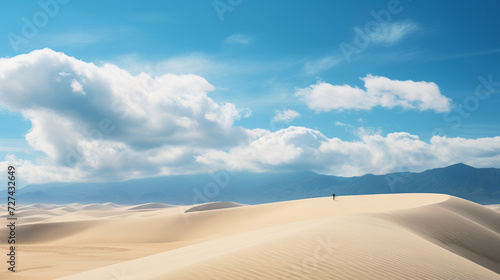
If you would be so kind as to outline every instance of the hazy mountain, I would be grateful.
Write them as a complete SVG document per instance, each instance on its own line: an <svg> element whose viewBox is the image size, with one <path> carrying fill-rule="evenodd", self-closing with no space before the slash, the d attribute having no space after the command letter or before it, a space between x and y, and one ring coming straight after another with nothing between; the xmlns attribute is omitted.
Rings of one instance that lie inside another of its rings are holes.
<svg viewBox="0 0 500 280"><path fill-rule="evenodd" d="M239 203L254 204L331 195L333 193L340 195L394 193L445 193L482 203L500 203L500 169L492 168L474 168L461 163L447 167L428 170L420 173L395 173L384 175L367 175L349 178L323 175L312 172L278 173L254 173L242 172L234 175L223 171L208 175L187 175L140 179L121 182L30 184L18 191L18 201L23 204L40 203L81 203L112 202L122 204L136 204L152 202L159 202L171 204L195 204L216 201L234 201Z"/></svg>

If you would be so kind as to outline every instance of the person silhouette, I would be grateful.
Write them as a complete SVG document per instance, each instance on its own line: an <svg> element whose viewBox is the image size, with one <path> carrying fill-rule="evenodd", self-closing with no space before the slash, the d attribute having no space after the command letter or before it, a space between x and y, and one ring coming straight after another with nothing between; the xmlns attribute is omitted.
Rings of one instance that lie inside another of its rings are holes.
<svg viewBox="0 0 500 280"><path fill-rule="evenodd" d="M332 197L333 195L333 200L335 200L335 193L333 193L333 194Z"/></svg>

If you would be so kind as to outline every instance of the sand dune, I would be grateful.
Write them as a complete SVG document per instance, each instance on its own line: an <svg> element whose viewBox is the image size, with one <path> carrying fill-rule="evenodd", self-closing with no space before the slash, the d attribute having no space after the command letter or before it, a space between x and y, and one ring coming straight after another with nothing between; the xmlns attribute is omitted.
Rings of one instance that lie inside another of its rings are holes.
<svg viewBox="0 0 500 280"><path fill-rule="evenodd" d="M114 204L108 203L103 204L93 203L95 204L90 204L82 207L81 209L84 210L105 210L112 209L118 207Z"/></svg>
<svg viewBox="0 0 500 280"><path fill-rule="evenodd" d="M226 201L222 202L217 202L207 203L195 206L190 208L185 211L185 213L192 212L221 209L237 207L242 206L242 204L237 203L229 201Z"/></svg>
<svg viewBox="0 0 500 280"><path fill-rule="evenodd" d="M168 208L175 207L175 206L163 203L146 203L148 204L144 204L131 207L130 210L146 210L164 208Z"/></svg>
<svg viewBox="0 0 500 280"><path fill-rule="evenodd" d="M493 205L487 205L487 207L493 210L498 211L500 212L500 204L495 204Z"/></svg>
<svg viewBox="0 0 500 280"><path fill-rule="evenodd" d="M226 202L212 203L193 206L163 207L159 204L132 206L92 207L73 205L79 212L62 212L63 206L50 208L60 215L50 219L18 226L19 239L23 244L19 253L24 256L15 279L112 279L500 279L500 214L490 208L454 197L436 194L398 194L339 197L334 201L329 197L256 205L242 205ZM7 233L3 228L0 233L3 237Z"/></svg>
<svg viewBox="0 0 500 280"><path fill-rule="evenodd" d="M74 212L79 211L79 209L75 207L69 206L64 206L66 207L61 207L61 210L69 212Z"/></svg>
<svg viewBox="0 0 500 280"><path fill-rule="evenodd" d="M41 209L48 210L59 207L59 205L53 204L45 204L37 203L39 204L35 204L26 206L27 209Z"/></svg>

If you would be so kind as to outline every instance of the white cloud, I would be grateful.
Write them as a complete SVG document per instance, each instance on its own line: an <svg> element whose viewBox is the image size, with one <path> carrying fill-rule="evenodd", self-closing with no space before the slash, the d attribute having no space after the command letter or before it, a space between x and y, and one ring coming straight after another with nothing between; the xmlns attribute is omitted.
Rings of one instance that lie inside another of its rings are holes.
<svg viewBox="0 0 500 280"><path fill-rule="evenodd" d="M0 59L0 103L10 111L22 113L33 124L25 139L31 148L46 155L30 161L10 155L0 164L0 168L13 161L21 168L25 182L97 180L121 180L151 176L207 172L223 169L242 169L252 171L278 171L311 170L323 173L346 176L407 170L416 171L461 162L475 166L500 166L500 137L474 139L434 137L427 143L416 136L403 132L391 133L383 136L380 131L369 129L358 129L355 134L359 140L349 141L327 137L317 130L293 126L273 132L262 129L250 129L234 126L234 121L246 114L230 103L216 103L207 94L215 88L201 76L168 74L154 76L144 73L134 75L110 63L100 66L82 61L47 49L10 58ZM367 89L330 85L325 88L327 96L332 87L340 93L341 105L335 108L353 107L366 108L374 106L433 109L442 97L434 83L406 81L393 81L383 77L367 76L364 80ZM300 114L289 109L276 113L277 120L291 121ZM342 89L357 95L363 100L355 100L352 106L350 97ZM311 86L306 99L317 92ZM340 100L334 98L321 101L325 104ZM75 88L83 90L86 94L74 94Z"/></svg>
<svg viewBox="0 0 500 280"><path fill-rule="evenodd" d="M154 169L149 175L165 174L166 171L178 174L219 170L276 171L312 170L321 173L342 176L358 176L366 174L383 174L406 171L422 171L427 169L441 167L461 162L478 167L500 167L500 137L470 139L435 136L428 142L423 141L417 136L404 132L390 133L384 136L377 132L365 131L358 134L359 140L346 141L336 138L327 138L321 132L308 128L292 126L275 132L256 130L252 131L253 140L246 144L242 144L227 151L219 149L209 149L199 150L192 161L176 168L171 166L179 165L179 158L187 157L191 159L192 155L186 146L174 146L134 152L124 147L118 148L95 146L87 150L91 159L96 159L95 169L77 170L63 166L56 166L46 163L37 164L12 157L7 158L7 162L15 162L23 169L23 176L31 182L82 180L82 176L95 178L96 170L112 169L114 177L129 178L134 175L143 177L145 167ZM6 162L0 162L0 167L6 166Z"/></svg>
<svg viewBox="0 0 500 280"><path fill-rule="evenodd" d="M251 42L253 38L251 36L242 34L233 34L225 39L224 42L232 44L242 44L247 45Z"/></svg>
<svg viewBox="0 0 500 280"><path fill-rule="evenodd" d="M366 34L372 42L377 43L388 43L390 44L398 42L406 36L418 30L418 26L416 23L409 21L403 22L396 22L380 24L375 30L371 30ZM359 28L354 28L357 33L364 32Z"/></svg>
<svg viewBox="0 0 500 280"><path fill-rule="evenodd" d="M144 73L135 76L111 64L100 66L84 62L49 49L44 49L11 58L0 59L0 102L11 111L21 112L33 125L25 138L31 147L46 154L43 165L61 169L72 168L72 177L83 177L87 173L115 178L122 176L142 176L175 173L184 170L196 170L200 168L190 168L196 154L205 149L233 147L250 138L251 130L233 126L234 121L240 118L240 111L231 103L217 104L207 94L215 88L200 76L167 74L155 77Z"/></svg>
<svg viewBox="0 0 500 280"><path fill-rule="evenodd" d="M71 82L71 87L73 92L78 93L80 93L84 95L86 94L81 83L80 84L77 80L73 79Z"/></svg>
<svg viewBox="0 0 500 280"><path fill-rule="evenodd" d="M414 109L422 111L427 110L433 110L436 112L446 112L451 110L451 100L441 94L439 88L435 83L422 81L418 82L410 80L403 81L395 80L391 80L385 77L368 75L362 79L364 82L366 90L348 85L334 85L327 83L321 82L302 89L298 89L295 95L299 97L309 108L318 111L326 111L348 109L368 110L376 106L388 108L400 107L404 109Z"/></svg>
<svg viewBox="0 0 500 280"><path fill-rule="evenodd" d="M290 109L286 109L288 110L278 110L273 118L273 121L276 122L281 122L288 123L299 117L300 117L300 113L296 112L297 111Z"/></svg>
<svg viewBox="0 0 500 280"><path fill-rule="evenodd" d="M342 59L337 57L332 56L328 56L314 61L307 61L304 66L304 69L307 74L314 74L328 70L342 61Z"/></svg>
<svg viewBox="0 0 500 280"><path fill-rule="evenodd" d="M392 133L382 136L379 131L360 130L358 134L360 140L352 141L346 141L336 138L328 138L318 131L302 127L291 127L275 132L266 132L259 138L247 145L234 148L227 152L215 151L201 155L196 159L201 163L212 163L215 169L228 168L253 170L258 171L291 171L299 169L316 171L321 173L345 176L357 176L369 173L376 174L405 171L421 171L431 168L441 167L461 162L478 167L500 167L500 137L474 139L454 138L435 136L428 142L421 141L418 136L403 132Z"/></svg>

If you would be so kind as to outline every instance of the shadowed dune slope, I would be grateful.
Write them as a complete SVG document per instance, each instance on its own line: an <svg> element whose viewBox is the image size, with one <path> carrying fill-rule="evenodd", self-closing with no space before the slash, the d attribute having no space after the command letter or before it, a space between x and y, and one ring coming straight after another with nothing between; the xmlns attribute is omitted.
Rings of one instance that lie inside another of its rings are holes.
<svg viewBox="0 0 500 280"><path fill-rule="evenodd" d="M155 209L168 208L175 207L175 206L163 203L146 203L148 204L143 204L131 207L129 210L146 210Z"/></svg>
<svg viewBox="0 0 500 280"><path fill-rule="evenodd" d="M195 206L190 208L185 211L186 213L191 212L204 211L208 210L212 210L228 208L239 207L243 205L241 204L229 201L225 201L223 202L217 202L207 203Z"/></svg>

